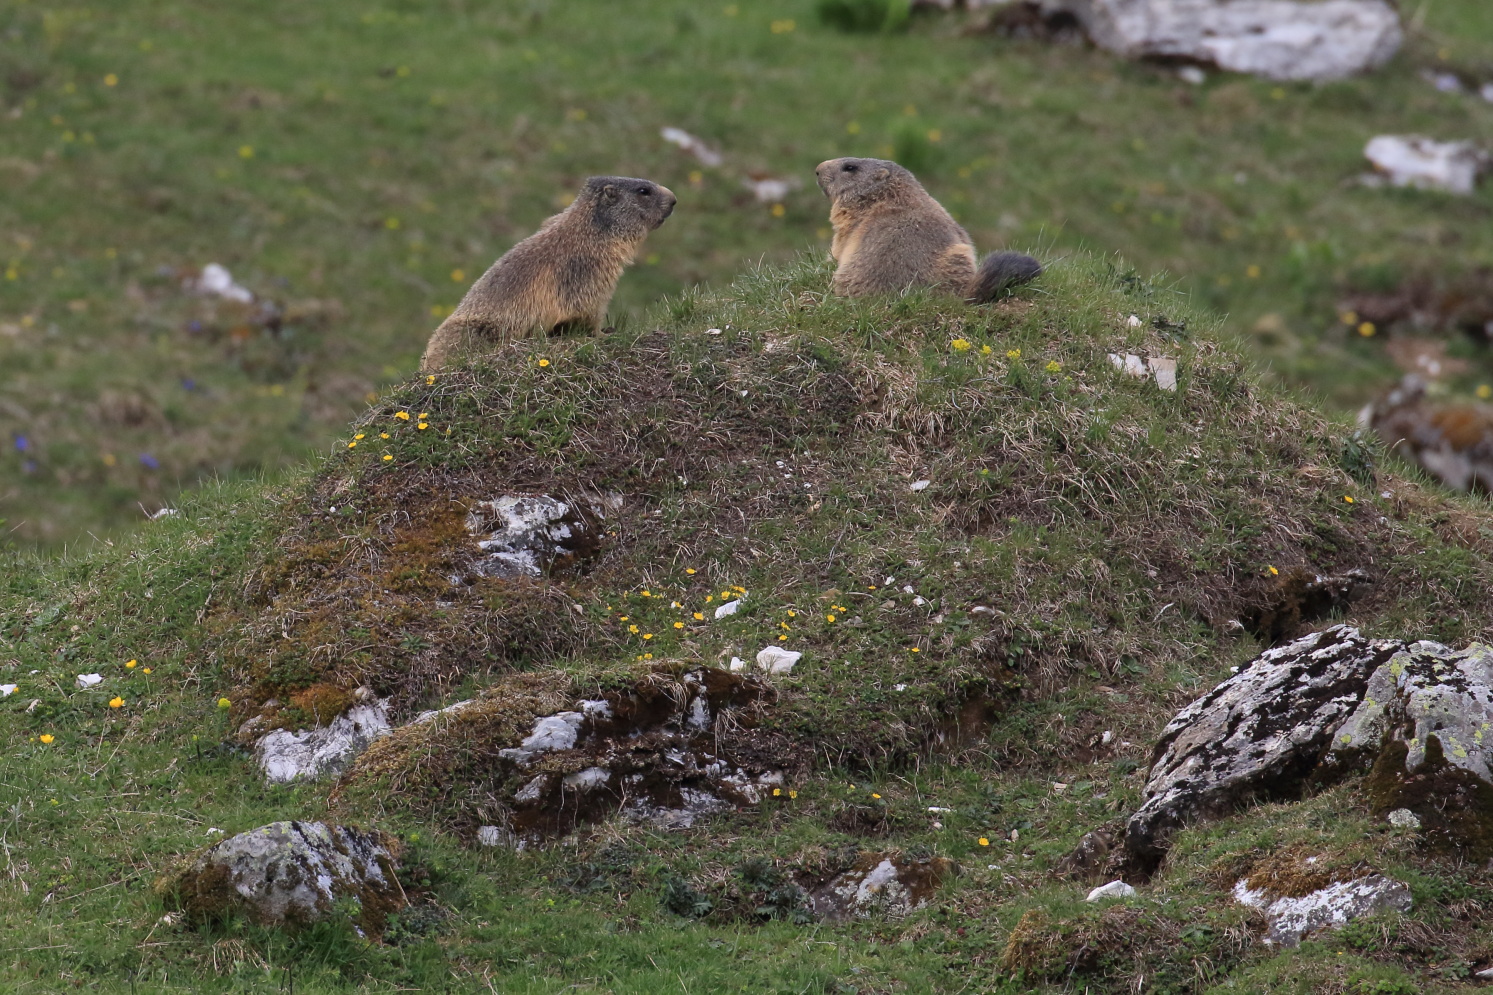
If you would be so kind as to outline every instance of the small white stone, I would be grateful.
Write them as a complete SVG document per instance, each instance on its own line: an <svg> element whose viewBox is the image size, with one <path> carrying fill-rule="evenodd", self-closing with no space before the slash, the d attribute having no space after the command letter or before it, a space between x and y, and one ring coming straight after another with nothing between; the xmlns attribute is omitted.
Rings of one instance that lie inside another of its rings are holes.
<svg viewBox="0 0 1493 995"><path fill-rule="evenodd" d="M1101 744L1106 746L1113 742L1114 734L1112 730L1106 730L1102 733L1101 740Z"/></svg>
<svg viewBox="0 0 1493 995"><path fill-rule="evenodd" d="M920 607L926 605L927 601L920 596L915 596L913 600L913 604Z"/></svg>
<svg viewBox="0 0 1493 995"><path fill-rule="evenodd" d="M508 842L509 834L500 827L491 825L486 825L478 828L476 835L477 842L481 845L491 847L502 846Z"/></svg>
<svg viewBox="0 0 1493 995"><path fill-rule="evenodd" d="M1177 75L1181 80L1192 85L1201 85L1207 81L1207 74L1202 68L1192 65L1186 65L1177 70Z"/></svg>
<svg viewBox="0 0 1493 995"><path fill-rule="evenodd" d="M890 586L895 583L896 578L892 576L885 577L884 586Z"/></svg>
<svg viewBox="0 0 1493 995"><path fill-rule="evenodd" d="M1086 902L1096 902L1106 899L1122 899L1136 896L1135 888L1121 880L1116 880L1095 888L1088 893Z"/></svg>
<svg viewBox="0 0 1493 995"><path fill-rule="evenodd" d="M899 683L894 685L893 690L899 692L905 691L907 689L908 685L904 683Z"/></svg>
<svg viewBox="0 0 1493 995"><path fill-rule="evenodd" d="M714 619L720 619L735 614L738 610L740 606L740 599L724 603L717 607L714 613Z"/></svg>
<svg viewBox="0 0 1493 995"><path fill-rule="evenodd" d="M711 328L706 330L706 334L713 335L718 335L722 334L722 329L718 328Z"/></svg>
<svg viewBox="0 0 1493 995"><path fill-rule="evenodd" d="M1127 319L1125 324L1129 327L1140 327L1142 324L1142 320L1136 315L1132 314Z"/></svg>
<svg viewBox="0 0 1493 995"><path fill-rule="evenodd" d="M930 806L926 809L929 813L938 814L949 814L954 812L954 809L945 807L934 806Z"/></svg>
<svg viewBox="0 0 1493 995"><path fill-rule="evenodd" d="M75 685L80 689L85 689L96 686L101 683L103 679L99 673L92 674L80 674L76 676Z"/></svg>
<svg viewBox="0 0 1493 995"><path fill-rule="evenodd" d="M732 672L739 672L746 669L747 663L739 657L732 656L728 669Z"/></svg>
<svg viewBox="0 0 1493 995"><path fill-rule="evenodd" d="M926 479L922 479L916 481L911 484L909 489L914 492L919 492L930 486L931 481Z"/></svg>
<svg viewBox="0 0 1493 995"><path fill-rule="evenodd" d="M1393 826L1401 829L1418 830L1421 826L1421 820L1414 812L1407 808L1399 808L1388 813L1387 820Z"/></svg>
<svg viewBox="0 0 1493 995"><path fill-rule="evenodd" d="M14 693L18 689L18 685L14 684L4 684L0 686L0 697L8 697Z"/></svg>
<svg viewBox="0 0 1493 995"><path fill-rule="evenodd" d="M910 585L904 585L902 589L903 593L910 594L915 594L914 588Z"/></svg>
<svg viewBox="0 0 1493 995"><path fill-rule="evenodd" d="M222 835L225 833L222 829L215 827L210 827L206 830L204 835Z"/></svg>
<svg viewBox="0 0 1493 995"><path fill-rule="evenodd" d="M760 669L770 674L777 675L789 674L803 654L798 651L789 651L777 646L768 646L759 651L756 657L757 664Z"/></svg>

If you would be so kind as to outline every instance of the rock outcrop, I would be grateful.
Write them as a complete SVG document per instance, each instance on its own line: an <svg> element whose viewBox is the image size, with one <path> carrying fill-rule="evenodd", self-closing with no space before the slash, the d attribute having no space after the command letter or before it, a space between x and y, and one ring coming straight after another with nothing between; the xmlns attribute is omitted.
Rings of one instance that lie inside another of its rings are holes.
<svg viewBox="0 0 1493 995"><path fill-rule="evenodd" d="M1359 423L1379 434L1385 445L1420 467L1447 486L1460 491L1479 490L1493 493L1493 407L1471 403L1457 404L1434 403L1426 398L1427 384L1417 376L1407 375L1395 388L1360 412Z"/></svg>
<svg viewBox="0 0 1493 995"><path fill-rule="evenodd" d="M852 868L837 875L811 893L810 900L815 915L831 921L875 914L901 916L927 905L942 884L959 873L958 865L946 858L912 860L894 855L874 853L861 855Z"/></svg>
<svg viewBox="0 0 1493 995"><path fill-rule="evenodd" d="M1173 718L1160 737L1140 809L1129 819L1124 836L1127 854L1141 872L1148 872L1161 861L1173 832L1193 820L1224 815L1257 798L1285 798L1298 794L1337 731L1363 699L1371 674L1404 646L1400 642L1366 639L1355 628L1336 626L1266 652Z"/></svg>
<svg viewBox="0 0 1493 995"><path fill-rule="evenodd" d="M1319 930L1339 927L1355 919L1385 911L1408 912L1413 904L1410 887L1378 873L1350 881L1335 883L1301 896L1275 897L1267 891L1251 889L1245 879L1235 885L1234 896L1240 903L1263 910L1270 924L1264 942L1290 948L1297 947L1305 937Z"/></svg>
<svg viewBox="0 0 1493 995"><path fill-rule="evenodd" d="M321 822L275 822L219 842L157 883L157 892L198 922L239 916L263 925L303 925L345 914L366 932L379 933L387 915L408 903L396 876L397 861L390 841L384 834Z"/></svg>
<svg viewBox="0 0 1493 995"><path fill-rule="evenodd" d="M1335 733L1326 763L1348 769L1373 762L1368 788L1377 815L1406 809L1419 819L1428 840L1466 850L1478 859L1493 856L1493 647L1476 643L1459 652L1438 643L1421 641L1402 649L1372 674L1363 701Z"/></svg>
<svg viewBox="0 0 1493 995"><path fill-rule="evenodd" d="M592 555L600 543L600 532L597 523L621 507L621 498L598 499L583 507L574 502L545 495L531 496L507 495L473 504L465 522L467 532L477 538L481 554L472 567L476 575L509 578L542 576L555 566Z"/></svg>
<svg viewBox="0 0 1493 995"><path fill-rule="evenodd" d="M1033 0L1040 14L1050 21L1060 18L1075 19L1089 39L1102 48L1123 56L1211 64L1223 69L1283 81L1305 80L1322 81L1345 78L1381 66L1397 52L1404 38L1397 11L1383 0L1322 0L1308 3L1295 0Z"/></svg>
<svg viewBox="0 0 1493 995"><path fill-rule="evenodd" d="M393 776L396 780L413 768L440 769L443 779L481 784L485 803L475 812L477 840L486 845L520 845L561 834L615 814L668 828L687 827L705 813L758 803L786 786L781 759L750 739L754 710L776 698L765 679L704 667L682 674L655 673L627 689L579 699L537 714L501 688L467 702L423 714L368 752L352 776Z"/></svg>

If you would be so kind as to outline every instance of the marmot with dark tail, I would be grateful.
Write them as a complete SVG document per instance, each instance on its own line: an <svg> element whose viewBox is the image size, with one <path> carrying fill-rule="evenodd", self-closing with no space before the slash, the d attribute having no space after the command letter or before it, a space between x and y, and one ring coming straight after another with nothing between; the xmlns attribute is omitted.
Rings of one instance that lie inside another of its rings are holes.
<svg viewBox="0 0 1493 995"><path fill-rule="evenodd" d="M887 160L864 158L838 158L821 163L816 170L817 182L830 199L833 236L831 255L838 264L831 287L836 294L850 297L899 292L914 287L931 287L981 303L997 300L1013 286L1032 280L1043 271L1039 261L1017 252L992 253L977 267L973 240L906 168Z"/></svg>
<svg viewBox="0 0 1493 995"><path fill-rule="evenodd" d="M423 372L436 371L465 352L530 336L572 329L599 330L623 269L633 262L646 236L668 218L678 200L670 189L645 179L602 176L589 178L573 203L503 255L473 284L456 308L432 334L420 366Z"/></svg>

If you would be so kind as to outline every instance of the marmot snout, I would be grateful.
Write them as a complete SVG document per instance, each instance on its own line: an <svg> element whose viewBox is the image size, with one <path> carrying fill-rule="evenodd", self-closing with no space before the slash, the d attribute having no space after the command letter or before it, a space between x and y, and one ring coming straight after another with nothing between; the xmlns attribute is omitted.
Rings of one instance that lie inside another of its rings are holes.
<svg viewBox="0 0 1493 995"><path fill-rule="evenodd" d="M569 328L600 329L622 270L633 261L646 236L669 217L678 201L671 190L646 179L602 176L589 178L570 207L545 221L535 234L515 245L476 281L449 317L432 334L420 367L424 371L435 371L470 349Z"/></svg>
<svg viewBox="0 0 1493 995"><path fill-rule="evenodd" d="M905 168L886 159L840 158L822 162L816 169L817 182L831 201L831 220L834 231L831 254L838 264L832 285L834 292L847 297L900 292L912 287L927 286L980 302L995 300L1011 287L1040 275L1041 265L1033 257L1011 252L993 253L977 268L975 250L969 235Z"/></svg>

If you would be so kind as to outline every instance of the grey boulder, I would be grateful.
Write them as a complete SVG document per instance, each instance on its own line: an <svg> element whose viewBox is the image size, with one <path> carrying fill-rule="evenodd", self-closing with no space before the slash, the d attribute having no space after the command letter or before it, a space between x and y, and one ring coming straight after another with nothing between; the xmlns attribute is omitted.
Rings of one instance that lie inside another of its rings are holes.
<svg viewBox="0 0 1493 995"><path fill-rule="evenodd" d="M157 892L197 922L242 917L263 925L303 925L345 915L366 932L379 933L387 915L408 903L396 876L397 861L391 840L380 832L314 822L275 822L220 841L156 883Z"/></svg>
<svg viewBox="0 0 1493 995"><path fill-rule="evenodd" d="M1365 639L1355 628L1336 626L1265 652L1209 693L1178 713L1162 732L1140 806L1125 827L1127 857L1141 873L1150 873L1165 855L1172 833L1190 822L1225 815L1254 800L1297 797L1336 732L1362 702L1372 674L1404 647L1398 641Z"/></svg>

